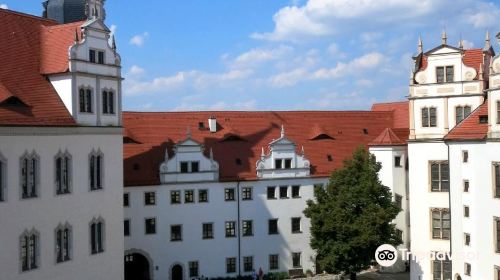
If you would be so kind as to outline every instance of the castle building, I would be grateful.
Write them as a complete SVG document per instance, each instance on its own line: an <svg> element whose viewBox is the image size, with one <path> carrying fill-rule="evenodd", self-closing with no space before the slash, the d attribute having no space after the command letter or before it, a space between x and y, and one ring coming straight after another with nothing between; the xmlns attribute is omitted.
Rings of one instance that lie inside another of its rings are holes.
<svg viewBox="0 0 500 280"><path fill-rule="evenodd" d="M7 10L0 9L0 116L0 242L1 246L0 259L1 279L9 280L26 279L81 279L123 279L123 211L122 204L123 186L121 108L121 74L120 59L115 46L108 43L110 32L100 16L78 17L71 21L68 16L60 22L70 22L63 25L56 21ZM78 1L58 1L64 5ZM53 1L48 1L48 8L52 7ZM49 9L49 18L53 11Z"/></svg>

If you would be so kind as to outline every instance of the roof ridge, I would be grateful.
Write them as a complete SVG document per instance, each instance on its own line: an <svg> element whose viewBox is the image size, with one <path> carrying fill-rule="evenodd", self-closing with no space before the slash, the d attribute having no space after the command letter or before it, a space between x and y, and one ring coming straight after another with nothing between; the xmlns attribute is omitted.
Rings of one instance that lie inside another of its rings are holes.
<svg viewBox="0 0 500 280"><path fill-rule="evenodd" d="M55 23L53 24L57 25L57 21L50 19L30 14L12 10L8 9L0 9L0 13L2 12L24 17L28 18L35 19L48 22L51 23Z"/></svg>

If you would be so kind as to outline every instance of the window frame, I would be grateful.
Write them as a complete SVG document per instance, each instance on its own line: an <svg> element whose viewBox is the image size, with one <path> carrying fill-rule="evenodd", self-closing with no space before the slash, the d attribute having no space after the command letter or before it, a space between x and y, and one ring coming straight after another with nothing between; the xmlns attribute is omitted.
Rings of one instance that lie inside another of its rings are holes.
<svg viewBox="0 0 500 280"><path fill-rule="evenodd" d="M288 194L288 190L289 186L279 186L279 199L287 199L289 198Z"/></svg>
<svg viewBox="0 0 500 280"><path fill-rule="evenodd" d="M154 191L148 191L144 192L144 205L147 206L155 206L156 204L156 192Z"/></svg>
<svg viewBox="0 0 500 280"><path fill-rule="evenodd" d="M170 204L174 205L181 204L182 204L181 191L179 190L171 190L170 193ZM177 197L177 200L174 200L174 197ZM175 196L173 195L176 194Z"/></svg>
<svg viewBox="0 0 500 280"><path fill-rule="evenodd" d="M253 188L251 187L243 187L242 190L242 201L248 201L253 200Z"/></svg>
<svg viewBox="0 0 500 280"><path fill-rule="evenodd" d="M189 276L190 278L194 278L199 277L199 262L197 261L189 261L188 264L188 268Z"/></svg>
<svg viewBox="0 0 500 280"><path fill-rule="evenodd" d="M123 207L126 208L130 207L130 193L127 192L123 194Z"/></svg>
<svg viewBox="0 0 500 280"><path fill-rule="evenodd" d="M209 201L209 190L207 189L199 189L198 192L198 203L208 203ZM201 192L205 192L206 194L206 196L202 196ZM202 197L204 197L207 199L203 199L202 201Z"/></svg>
<svg viewBox="0 0 500 280"><path fill-rule="evenodd" d="M397 168L403 168L403 166L401 162L402 160L402 156L394 156L394 167Z"/></svg>
<svg viewBox="0 0 500 280"><path fill-rule="evenodd" d="M89 49L88 55L89 53L88 59L90 63L96 63L97 59L96 53L97 55L97 50L93 49Z"/></svg>
<svg viewBox="0 0 500 280"><path fill-rule="evenodd" d="M268 219L268 235L279 235L279 224L278 226L279 219ZM272 229L274 230L271 230Z"/></svg>
<svg viewBox="0 0 500 280"><path fill-rule="evenodd" d="M437 66L436 69L436 83L439 84L447 83L451 83L455 81L454 78L454 66L452 65L447 65L445 66ZM440 77L440 74L442 74L442 77ZM442 73L439 72L442 71Z"/></svg>
<svg viewBox="0 0 500 280"><path fill-rule="evenodd" d="M394 198L395 200L394 201L399 208L402 209L403 209L403 196L400 195L396 193L394 194Z"/></svg>
<svg viewBox="0 0 500 280"><path fill-rule="evenodd" d="M244 256L243 259L243 271L246 272L250 272L254 271L254 260L253 256Z"/></svg>
<svg viewBox="0 0 500 280"><path fill-rule="evenodd" d="M279 270L279 254L270 254L269 257L269 270Z"/></svg>
<svg viewBox="0 0 500 280"><path fill-rule="evenodd" d="M464 246L470 246L471 241L471 237L470 233L464 233Z"/></svg>
<svg viewBox="0 0 500 280"><path fill-rule="evenodd" d="M496 106L497 119L496 123L499 124L500 124L500 100L498 100L497 99L496 104L497 108Z"/></svg>
<svg viewBox="0 0 500 280"><path fill-rule="evenodd" d="M232 274L236 273L236 257L229 257L231 258L226 258L226 273L228 274Z"/></svg>
<svg viewBox="0 0 500 280"><path fill-rule="evenodd" d="M429 161L429 178L430 192L449 192L450 190L450 183L449 162L447 161ZM437 181L433 176L433 168L434 164L438 166L438 176ZM443 165L447 165L447 177L443 175ZM443 188L443 183L447 183L448 184L447 188ZM435 188L434 183L436 182L438 183L437 188Z"/></svg>
<svg viewBox="0 0 500 280"><path fill-rule="evenodd" d="M173 242L179 242L183 241L183 228L182 224L172 224L174 225L170 225L170 241ZM178 233L174 231L174 229L177 230L178 228L179 232Z"/></svg>
<svg viewBox="0 0 500 280"><path fill-rule="evenodd" d="M421 110L421 127L424 128L435 128L438 126L437 115L437 108L432 106L430 107L422 107Z"/></svg>
<svg viewBox="0 0 500 280"><path fill-rule="evenodd" d="M116 115L116 109L115 111L116 106L115 99L115 94L114 90L110 89L104 89L101 91L102 101L102 111L103 115L108 115L113 116L111 115Z"/></svg>
<svg viewBox="0 0 500 280"><path fill-rule="evenodd" d="M302 232L302 218L300 217L292 217L291 220L291 233L294 234L301 234ZM298 229L297 227L298 225Z"/></svg>
<svg viewBox="0 0 500 280"><path fill-rule="evenodd" d="M79 113L82 114L93 114L94 110L94 101L93 88L89 87L87 87L81 86L83 87L79 87L78 94L78 99L79 105L78 103Z"/></svg>
<svg viewBox="0 0 500 280"><path fill-rule="evenodd" d="M292 185L291 188L291 197L292 199L296 199L301 198L300 192L301 186L299 185Z"/></svg>
<svg viewBox="0 0 500 280"><path fill-rule="evenodd" d="M268 186L266 189L266 193L268 201L269 200L275 200L277 199L276 194L276 186ZM274 195L270 196L271 192L270 191L272 188L272 194Z"/></svg>
<svg viewBox="0 0 500 280"><path fill-rule="evenodd" d="M131 219L127 218L128 219L124 219L124 237L128 237L131 236ZM127 224L128 226L125 225Z"/></svg>
<svg viewBox="0 0 500 280"><path fill-rule="evenodd" d="M40 234L37 230L33 229L29 231L25 230L20 236L19 239L19 243L20 271L25 272L32 271L40 268Z"/></svg>
<svg viewBox="0 0 500 280"><path fill-rule="evenodd" d="M465 193L469 193L470 191L470 181L468 179L464 179L466 180L463 180L463 192Z"/></svg>
<svg viewBox="0 0 500 280"><path fill-rule="evenodd" d="M470 278L472 271L472 265L469 263L464 263L464 275L469 276Z"/></svg>
<svg viewBox="0 0 500 280"><path fill-rule="evenodd" d="M89 182L89 187L90 191L100 191L104 189L105 182L104 175L104 163L105 163L104 159L104 155L99 148L98 150L93 150L89 155L89 166L88 164L89 172L88 178Z"/></svg>
<svg viewBox="0 0 500 280"><path fill-rule="evenodd" d="M34 151L30 153L26 152L20 159L20 182L19 180L20 188L20 196L21 200L34 199L40 197L40 162L40 156Z"/></svg>
<svg viewBox="0 0 500 280"><path fill-rule="evenodd" d="M72 260L72 227L67 223L63 225L61 223L55 230L55 260L56 264L64 263ZM61 236L58 235L61 234Z"/></svg>
<svg viewBox="0 0 500 280"><path fill-rule="evenodd" d="M466 218L470 218L470 207L466 205L464 205L463 210L463 217Z"/></svg>
<svg viewBox="0 0 500 280"><path fill-rule="evenodd" d="M65 151L63 154L60 150L56 156L55 155L54 162L54 176L55 192L57 196L71 194L72 190L72 158L68 151Z"/></svg>
<svg viewBox="0 0 500 280"><path fill-rule="evenodd" d="M492 168L493 194L493 198L496 199L500 199L500 162L493 162L492 164Z"/></svg>
<svg viewBox="0 0 500 280"><path fill-rule="evenodd" d="M450 269L449 273L450 272L449 278L446 274L445 276L446 270L445 272L446 264L448 264L451 269L451 260L433 260L435 261L431 261L432 270L432 279L436 279L435 275L436 269L436 264L439 264L439 277L438 279L442 280L449 279L453 279L451 278L452 274L452 272Z"/></svg>
<svg viewBox="0 0 500 280"><path fill-rule="evenodd" d="M495 253L500 254L500 217L494 217L494 238L494 243Z"/></svg>
<svg viewBox="0 0 500 280"><path fill-rule="evenodd" d="M236 221L226 221L225 224L225 237L228 238L235 238L237 235Z"/></svg>
<svg viewBox="0 0 500 280"><path fill-rule="evenodd" d="M224 188L224 201L228 202L231 201L235 201L235 188Z"/></svg>
<svg viewBox="0 0 500 280"><path fill-rule="evenodd" d="M8 171L8 165L7 160L0 152L0 203L8 201L7 200L7 183L8 177L7 179Z"/></svg>
<svg viewBox="0 0 500 280"><path fill-rule="evenodd" d="M206 240L210 239L214 239L214 223L202 223L202 239ZM205 226L210 226L210 230L206 230ZM205 234L208 233L210 234Z"/></svg>
<svg viewBox="0 0 500 280"><path fill-rule="evenodd" d="M292 267L296 269L298 268L302 268L302 252L292 252ZM296 264L296 257L298 257L298 264Z"/></svg>
<svg viewBox="0 0 500 280"><path fill-rule="evenodd" d="M253 220L242 220L242 236L245 237L249 237L254 235L253 224Z"/></svg>
<svg viewBox="0 0 500 280"><path fill-rule="evenodd" d="M194 189L190 189L188 190L184 190L184 203L186 204L190 204L195 203L196 199L195 198L195 193ZM187 198L191 197L190 198L190 199Z"/></svg>
<svg viewBox="0 0 500 280"><path fill-rule="evenodd" d="M459 106L455 106L455 124L457 125L461 123L461 122L469 117L472 112L472 106L468 105L457 105Z"/></svg>
<svg viewBox="0 0 500 280"><path fill-rule="evenodd" d="M450 240L451 234L451 214L448 208L435 208L430 210L431 216L431 239L434 240ZM434 225L435 220L434 216L434 212L438 212L439 213L439 217L437 221L439 222L439 228ZM448 237L445 236L445 231L448 231ZM448 216L447 220L444 217L446 213ZM448 227L444 226L447 221L448 223ZM436 231L440 232L439 233L439 236L437 236Z"/></svg>
<svg viewBox="0 0 500 280"><path fill-rule="evenodd" d="M100 218L94 218L91 222L89 227L90 231L90 238L89 242L90 246L90 251L91 255L95 255L103 253L105 250L105 240L106 232L104 219Z"/></svg>

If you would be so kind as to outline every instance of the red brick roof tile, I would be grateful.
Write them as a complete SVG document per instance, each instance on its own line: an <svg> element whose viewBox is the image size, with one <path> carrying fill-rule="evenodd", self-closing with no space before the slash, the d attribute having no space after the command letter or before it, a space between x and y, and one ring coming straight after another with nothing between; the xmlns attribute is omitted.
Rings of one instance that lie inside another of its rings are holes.
<svg viewBox="0 0 500 280"><path fill-rule="evenodd" d="M398 137L394 131L390 128L386 128L379 136L370 143L369 142L369 146L398 146L405 145L407 144L406 140L403 140ZM407 139L408 137L409 130L402 129L403 133L402 133L404 136L404 131L406 131L406 138L403 139Z"/></svg>
<svg viewBox="0 0 500 280"><path fill-rule="evenodd" d="M488 116L488 104L489 103L485 102L474 111L471 115L456 126L445 136L445 140L482 140L487 137L488 129L488 122L480 122L480 118L483 117L483 118Z"/></svg>
<svg viewBox="0 0 500 280"><path fill-rule="evenodd" d="M483 55L484 52L483 49L469 49L463 51L463 57L462 61L466 66L471 67L475 69L477 74L475 78L476 79L478 78L480 71L481 63L482 65L484 60ZM421 65L418 71L421 71L426 69L428 65L428 56L424 54L423 53L422 58Z"/></svg>
<svg viewBox="0 0 500 280"><path fill-rule="evenodd" d="M408 101L401 101L403 102L381 103L374 103L371 109L373 111L389 111L393 112L394 116L394 122L392 126L394 128L404 128L409 129L409 105Z"/></svg>
<svg viewBox="0 0 500 280"><path fill-rule="evenodd" d="M163 162L166 147L173 156L173 146L186 138L187 129L190 128L192 139L203 144L207 155L213 148L214 158L220 165L220 181L256 180L256 162L260 158L262 146L266 149L271 141L280 137L281 124L284 125L287 138L295 142L298 153L304 147L305 155L311 162L311 176L328 176L335 169L343 166L343 160L351 156L352 152L361 144L365 146L388 127L392 127L395 114L391 111L380 112L372 111L333 112L315 111L297 112L177 112L155 113L123 112L123 123L128 135L133 135L135 141L127 141L124 145L124 173L126 186L159 185L159 166ZM311 130L316 125L336 139L311 139ZM216 116L219 130L212 134L207 127L199 128L200 121L206 124L210 116ZM221 141L230 132L236 130L243 140ZM327 154L333 155L333 161L328 160ZM241 160L241 166L236 163L237 157Z"/></svg>
<svg viewBox="0 0 500 280"><path fill-rule="evenodd" d="M0 125L5 126L74 126L75 122L49 81L40 72L42 38L41 34L43 29L48 26L55 26L57 22L8 10L0 9L0 55L0 82L3 86L1 95L5 98L9 94L18 98L24 104L0 104Z"/></svg>

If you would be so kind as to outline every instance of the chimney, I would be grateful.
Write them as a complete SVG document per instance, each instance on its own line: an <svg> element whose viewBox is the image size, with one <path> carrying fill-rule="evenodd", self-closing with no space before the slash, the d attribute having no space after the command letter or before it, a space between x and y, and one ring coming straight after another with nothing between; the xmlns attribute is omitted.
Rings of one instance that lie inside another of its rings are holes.
<svg viewBox="0 0 500 280"><path fill-rule="evenodd" d="M214 133L217 132L217 122L215 116L211 116L208 120L208 123L210 132Z"/></svg>

